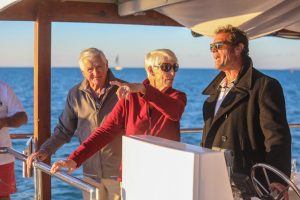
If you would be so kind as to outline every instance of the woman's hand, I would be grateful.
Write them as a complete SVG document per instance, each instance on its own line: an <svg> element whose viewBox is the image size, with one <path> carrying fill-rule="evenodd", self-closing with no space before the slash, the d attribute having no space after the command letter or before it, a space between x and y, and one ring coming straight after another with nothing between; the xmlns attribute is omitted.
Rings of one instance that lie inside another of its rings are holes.
<svg viewBox="0 0 300 200"><path fill-rule="evenodd" d="M146 90L145 86L143 84L139 83L124 83L117 81L111 81L110 83L111 85L115 85L119 87L116 93L119 99L124 98L128 100L129 98L129 94L132 93L136 93L141 92L139 93L145 94Z"/></svg>
<svg viewBox="0 0 300 200"><path fill-rule="evenodd" d="M52 173L56 173L57 171L61 171L62 168L66 168L68 169L67 173L69 174L75 170L77 169L77 163L73 160L60 160L56 162L52 165L50 172Z"/></svg>

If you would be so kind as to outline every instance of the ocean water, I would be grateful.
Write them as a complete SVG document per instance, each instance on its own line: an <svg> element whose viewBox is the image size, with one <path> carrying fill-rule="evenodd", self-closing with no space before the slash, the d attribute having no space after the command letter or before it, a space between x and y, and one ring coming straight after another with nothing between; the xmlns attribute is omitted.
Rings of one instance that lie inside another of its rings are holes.
<svg viewBox="0 0 300 200"><path fill-rule="evenodd" d="M202 95L202 91L218 72L213 69L180 69L175 78L174 88L184 91L188 97L188 102L181 123L181 128L198 128L203 127L202 109L202 105L206 97ZM16 129L11 129L11 133L33 133L33 68L0 68L0 79L11 85L21 100L28 114L29 118L28 124ZM59 115L64 107L66 96L70 88L82 80L81 71L77 68L52 68L52 76L51 80L52 84L51 93L51 125L52 131L58 120ZM300 77L300 71L279 70L263 70L264 73L273 77L281 82L285 95L288 121L290 123L300 123L300 109L298 104L300 97L299 83ZM16 161L16 171L18 192L12 196L12 199L21 200L33 199L34 195L33 182L33 178L23 179L21 170L23 165L20 161ZM78 190L54 178L52 180L52 199L66 200L71 199L81 199L81 191ZM141 82L146 76L144 69L141 68L137 69L124 69L120 71L113 71L116 77L132 82ZM75 136L70 143L66 144L52 156L52 162L61 159L65 159L79 144ZM300 159L300 129L291 128L292 138L292 157L296 159L299 167ZM194 133L192 134L182 134L182 142L197 145L199 145L201 138L201 133ZM13 147L21 152L26 144L26 139L13 140ZM72 174L81 178L81 168Z"/></svg>

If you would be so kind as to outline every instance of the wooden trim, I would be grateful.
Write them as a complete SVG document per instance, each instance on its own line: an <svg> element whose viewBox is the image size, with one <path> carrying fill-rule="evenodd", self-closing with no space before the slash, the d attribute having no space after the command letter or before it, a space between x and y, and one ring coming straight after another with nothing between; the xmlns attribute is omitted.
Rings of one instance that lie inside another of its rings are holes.
<svg viewBox="0 0 300 200"><path fill-rule="evenodd" d="M50 16L51 6L50 1L46 0L40 0L39 9L38 8L37 18L34 25L35 30L34 31L34 75L34 136L35 148L39 149L42 144L50 137L51 133L51 66L51 14ZM42 177L41 185L39 185L39 190L42 191L37 199L46 200L51 199L51 177L43 172ZM45 161L48 164L50 164L50 158Z"/></svg>
<svg viewBox="0 0 300 200"><path fill-rule="evenodd" d="M38 0L23 0L11 6L0 12L0 20L20 21L35 21L36 17L37 8L37 4Z"/></svg>
<svg viewBox="0 0 300 200"><path fill-rule="evenodd" d="M178 23L172 19L153 10L144 12L140 15L135 16L131 15L123 17L119 16L118 11L118 7L116 4L108 3L84 2L63 1L57 0L43 0L44 2L48 2L49 5L46 10L49 15L50 21L57 22L75 22L98 23L125 24L155 25L166 26L183 26ZM0 13L0 20L7 20L30 21L34 21L38 18L37 13L39 10L39 6L40 0L24 0L11 6Z"/></svg>
<svg viewBox="0 0 300 200"><path fill-rule="evenodd" d="M18 133L14 134L10 134L10 138L13 139L24 139L32 137L34 135L31 133Z"/></svg>

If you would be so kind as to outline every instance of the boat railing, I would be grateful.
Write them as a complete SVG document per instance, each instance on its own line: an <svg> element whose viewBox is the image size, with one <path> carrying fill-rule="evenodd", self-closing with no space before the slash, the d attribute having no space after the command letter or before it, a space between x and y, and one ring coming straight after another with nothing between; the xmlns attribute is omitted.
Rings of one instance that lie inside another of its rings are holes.
<svg viewBox="0 0 300 200"><path fill-rule="evenodd" d="M203 128L182 128L181 130L180 128L180 133L182 134L197 133L201 133L203 132ZM289 124L289 128L300 128L300 124Z"/></svg>
<svg viewBox="0 0 300 200"><path fill-rule="evenodd" d="M33 163L34 179L35 199L40 199L39 196L42 195L39 186L43 184L41 182L42 172L49 174L51 177L53 176L61 180L66 183L75 187L90 194L90 200L99 199L98 194L98 188L94 187L91 185L80 179L70 175L63 172L58 172L54 174L50 173L50 166L42 162L38 161L34 161ZM23 177L30 177L31 175L29 170L27 170L26 162L27 156L31 154L33 150L32 141L33 134L27 133L16 133L10 135L12 139L20 139L31 138L27 141L25 150L21 153L11 148L7 147L0 147L0 153L9 153L13 155L17 159L23 161ZM179 131L183 134L198 133L203 133L203 128L183 128ZM300 124L289 124L289 128L300 128Z"/></svg>
<svg viewBox="0 0 300 200"><path fill-rule="evenodd" d="M184 128L180 129L180 133L183 134L197 133L201 133L203 132L203 128L198 128L199 127L195 128ZM13 133L15 134L10 134L11 139L20 139L29 138L33 136L33 134L31 133ZM289 128L300 128L300 124L289 124Z"/></svg>
<svg viewBox="0 0 300 200"><path fill-rule="evenodd" d="M34 161L33 164L34 180L35 198L36 200L40 199L40 196L42 196L41 192L42 191L37 188L41 184L41 180L42 172L49 174L51 177L55 177L61 180L66 183L75 187L90 194L90 200L99 200L98 192L98 188L95 187L91 185L80 179L63 172L58 172L54 173L54 174L50 172L51 167L48 165L42 162L38 161ZM23 161L23 167L25 163L27 158L26 154L21 153L14 149L7 147L3 147L0 149L0 153L8 153L12 154L15 158L21 161ZM24 166L23 169L23 176L24 174L24 169L25 171Z"/></svg>

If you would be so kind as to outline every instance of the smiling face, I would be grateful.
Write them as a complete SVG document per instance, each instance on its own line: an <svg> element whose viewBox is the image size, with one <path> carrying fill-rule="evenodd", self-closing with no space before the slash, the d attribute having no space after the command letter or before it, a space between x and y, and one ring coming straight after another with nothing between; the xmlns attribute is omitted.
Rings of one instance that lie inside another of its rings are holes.
<svg viewBox="0 0 300 200"><path fill-rule="evenodd" d="M82 70L83 75L88 81L92 89L96 90L97 89L104 87L104 85L106 80L108 68L108 64L106 60L101 56L99 54L88 57L84 58L83 57L82 63L84 66Z"/></svg>
<svg viewBox="0 0 300 200"><path fill-rule="evenodd" d="M153 73L153 83L154 85L153 86L160 90L160 91L170 87L172 87L173 83L176 73L174 69L174 66L178 67L176 60L172 58L165 58L161 64L169 64L170 68L169 68L170 70L169 71L163 70L162 69L161 65L156 66L152 67Z"/></svg>
<svg viewBox="0 0 300 200"><path fill-rule="evenodd" d="M145 58L145 67L150 85L151 85L161 91L167 88L172 87L173 83L176 73L179 68L178 61L176 55L171 50L167 49L157 49L148 53Z"/></svg>
<svg viewBox="0 0 300 200"><path fill-rule="evenodd" d="M216 69L223 71L224 71L228 70L234 66L237 61L239 55L235 53L235 46L232 46L231 42L231 37L230 33L224 33L223 32L216 34L216 35L212 44L211 45L211 51L213 55L215 65Z"/></svg>

